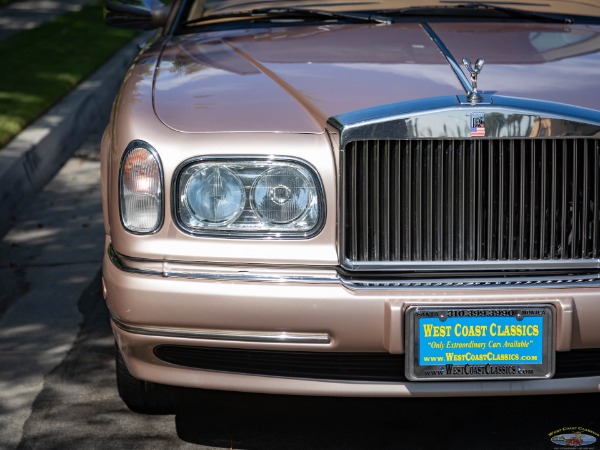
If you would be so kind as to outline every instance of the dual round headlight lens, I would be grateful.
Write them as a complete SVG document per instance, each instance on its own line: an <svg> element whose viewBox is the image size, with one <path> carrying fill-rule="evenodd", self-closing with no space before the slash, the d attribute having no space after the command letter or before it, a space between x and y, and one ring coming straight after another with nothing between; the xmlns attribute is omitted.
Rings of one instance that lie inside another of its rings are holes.
<svg viewBox="0 0 600 450"><path fill-rule="evenodd" d="M298 219L308 209L314 190L309 179L296 169L288 167L279 167L265 171L255 182L251 194L252 207L265 222L273 224L286 224Z"/></svg>
<svg viewBox="0 0 600 450"><path fill-rule="evenodd" d="M316 229L320 223L323 206L321 189L314 171L307 166L295 161L228 161L212 160L195 162L183 168L179 175L177 187L178 204L177 215L180 224L189 232L199 233L223 232L228 234L255 235L287 232L301 236L305 236Z"/></svg>
<svg viewBox="0 0 600 450"><path fill-rule="evenodd" d="M224 167L213 166L204 168L198 171L189 179L185 188L184 201L195 218L209 226L214 225L224 225L236 219L242 213L246 200L245 191L243 185L237 176L230 170Z"/></svg>

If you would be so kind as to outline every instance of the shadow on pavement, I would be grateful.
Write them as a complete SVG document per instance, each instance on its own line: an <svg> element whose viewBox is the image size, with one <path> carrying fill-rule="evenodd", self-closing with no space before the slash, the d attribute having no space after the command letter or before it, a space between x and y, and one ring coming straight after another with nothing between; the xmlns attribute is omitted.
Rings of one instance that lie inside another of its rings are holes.
<svg viewBox="0 0 600 450"><path fill-rule="evenodd" d="M574 395L554 397L482 398L464 399L313 399L237 395L226 396L212 393L204 399L199 395L195 410L181 411L176 417L177 431L181 439L208 447L256 449L284 448L289 449L542 449L556 448L548 436L554 431L573 425L599 432L598 395Z"/></svg>

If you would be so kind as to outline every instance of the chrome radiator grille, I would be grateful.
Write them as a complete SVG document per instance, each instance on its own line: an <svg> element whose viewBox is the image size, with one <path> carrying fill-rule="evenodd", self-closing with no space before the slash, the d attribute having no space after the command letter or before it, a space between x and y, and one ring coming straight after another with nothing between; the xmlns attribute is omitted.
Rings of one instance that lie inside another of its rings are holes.
<svg viewBox="0 0 600 450"><path fill-rule="evenodd" d="M346 145L341 154L342 180L342 250L346 262L379 262L394 263L436 261L489 261L493 262L591 260L599 257L600 234L599 210L600 194L600 140L584 138L566 138L554 139L539 138L535 139L484 139L476 140L442 139L353 141Z"/></svg>

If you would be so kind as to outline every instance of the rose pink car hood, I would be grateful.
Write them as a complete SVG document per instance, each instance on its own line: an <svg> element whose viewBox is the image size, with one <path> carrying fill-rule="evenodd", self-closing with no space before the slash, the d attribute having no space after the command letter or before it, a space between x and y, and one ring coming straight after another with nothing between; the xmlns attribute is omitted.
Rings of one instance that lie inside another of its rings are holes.
<svg viewBox="0 0 600 450"><path fill-rule="evenodd" d="M323 131L327 119L331 116L374 106L423 98L465 94L459 80L441 52L420 24L405 23L390 25L333 25L242 30L228 32L189 34L173 37L166 45L159 61L154 83L154 108L161 121L169 127L182 132L281 132L318 133ZM479 89L485 93L550 101L595 109L600 108L600 27L578 26L487 23L440 23L430 25L456 60L484 58L486 62L479 79Z"/></svg>

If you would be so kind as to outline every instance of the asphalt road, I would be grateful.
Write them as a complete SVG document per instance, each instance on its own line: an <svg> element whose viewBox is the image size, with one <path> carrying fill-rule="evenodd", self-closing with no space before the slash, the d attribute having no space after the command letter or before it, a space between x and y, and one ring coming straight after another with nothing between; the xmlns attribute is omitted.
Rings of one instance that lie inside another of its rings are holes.
<svg viewBox="0 0 600 450"><path fill-rule="evenodd" d="M98 145L101 125L31 205L0 244L0 424L0 448L41 449L139 449L186 448L225 449L557 449L550 439L551 434L564 428L575 427L600 432L600 397L596 395L455 399L338 399L279 397L184 390L186 402L175 415L143 415L130 412L118 398L114 370L114 347L106 307L102 298L100 276L103 239L99 186ZM600 443L585 448L600 448Z"/></svg>

